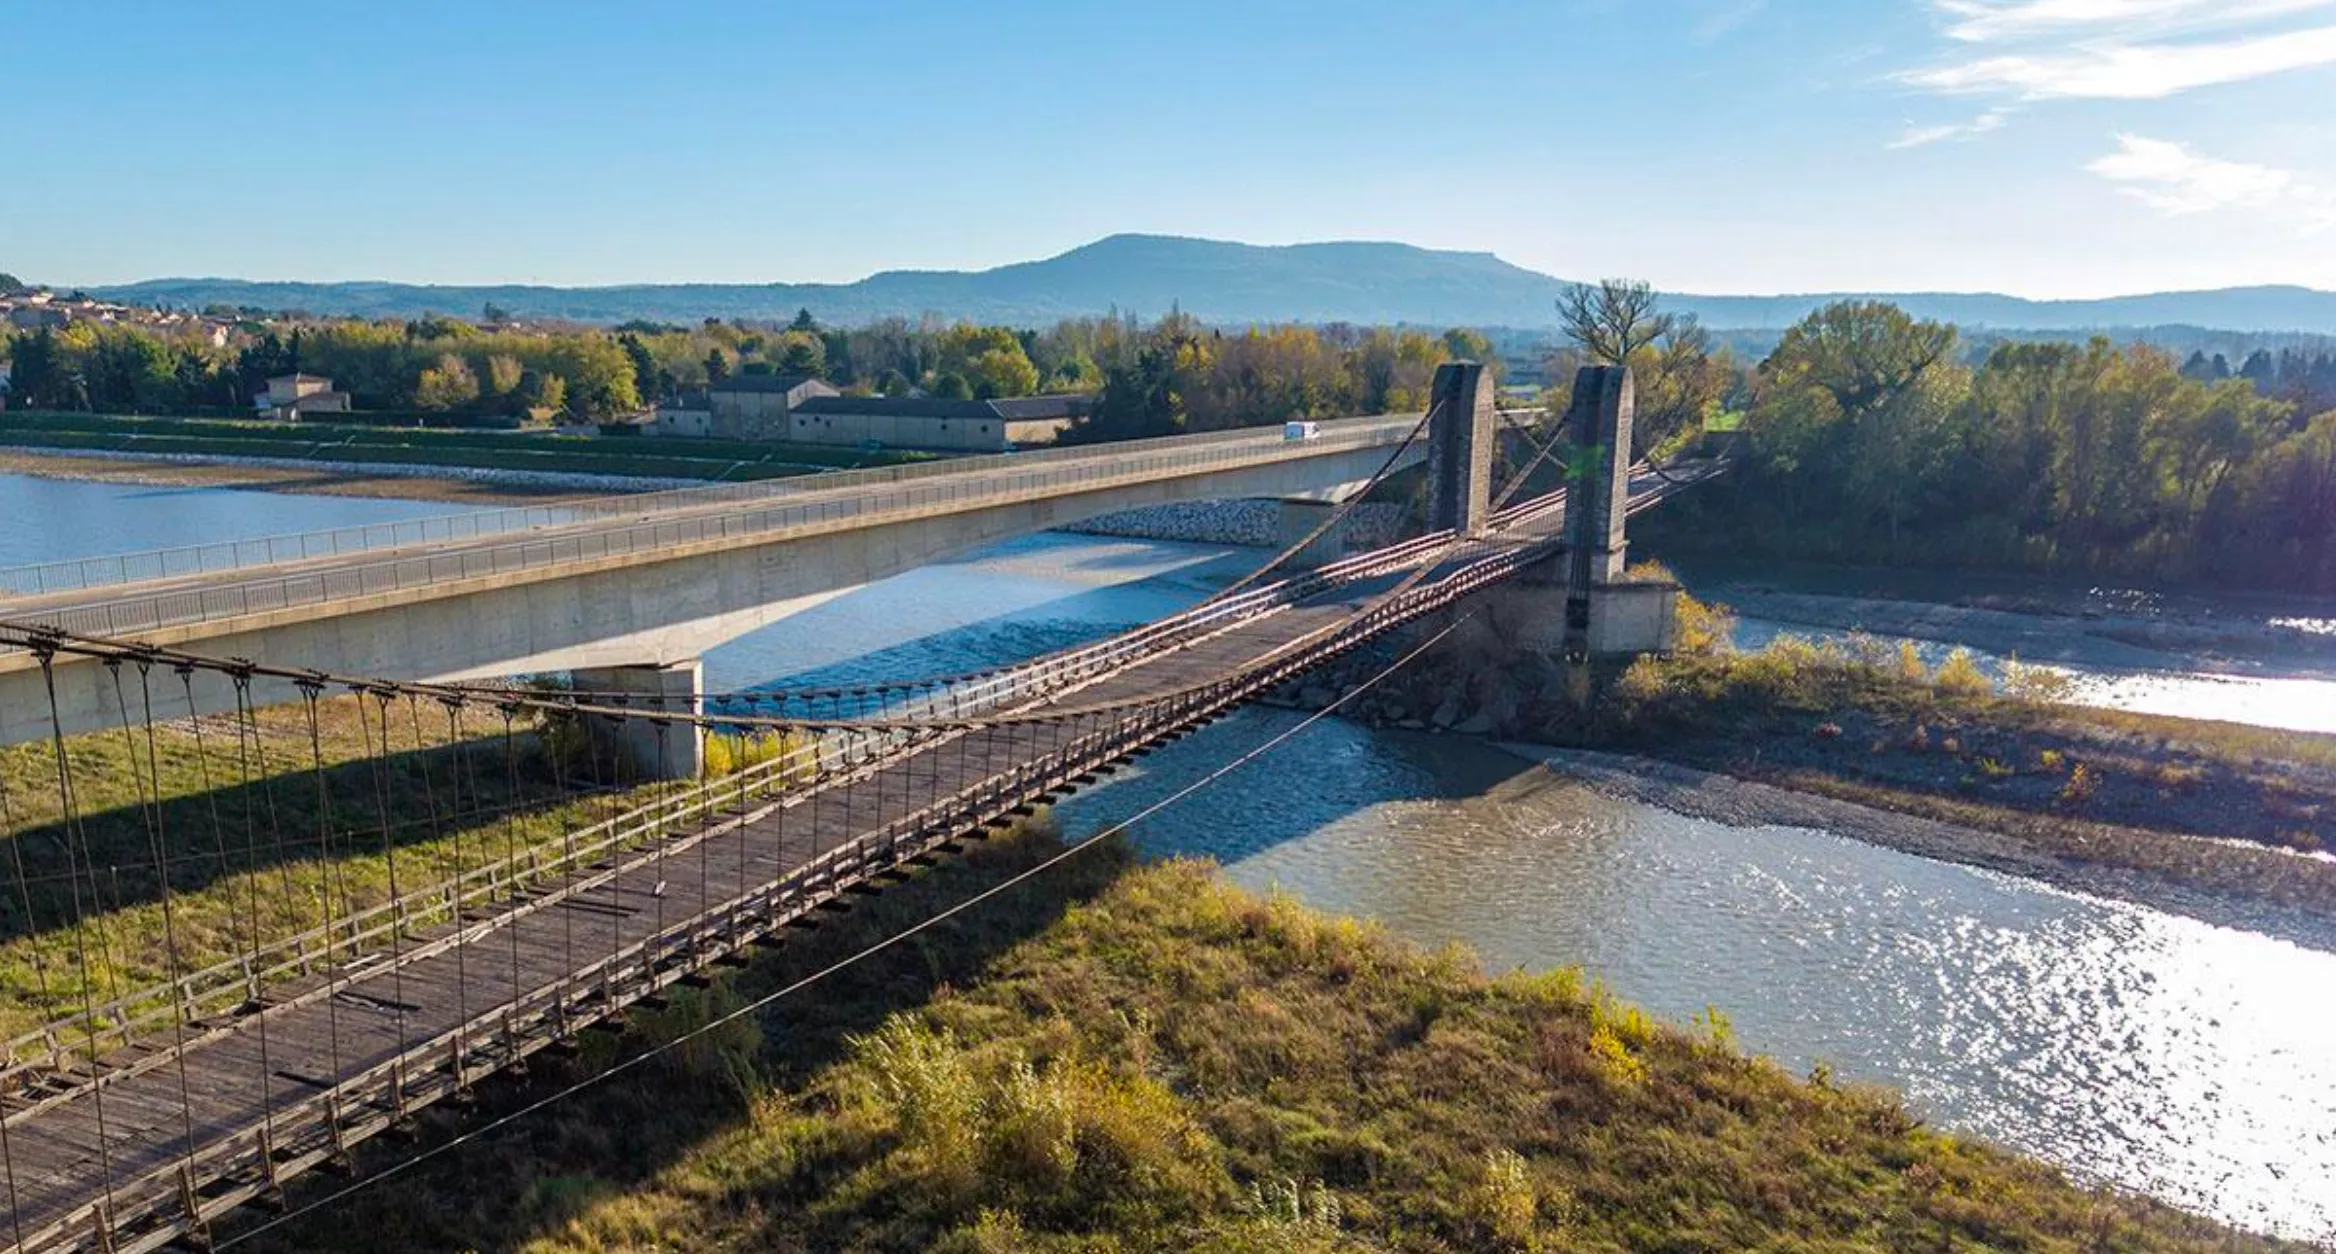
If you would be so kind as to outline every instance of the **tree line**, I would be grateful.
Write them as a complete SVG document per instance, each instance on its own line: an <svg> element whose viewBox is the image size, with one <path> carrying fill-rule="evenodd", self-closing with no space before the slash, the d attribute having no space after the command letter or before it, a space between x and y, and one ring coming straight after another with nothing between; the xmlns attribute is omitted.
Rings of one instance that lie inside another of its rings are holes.
<svg viewBox="0 0 2336 1254"><path fill-rule="evenodd" d="M297 371L330 377L359 410L403 414L610 417L747 374L821 377L848 393L989 400L1058 392L1099 395L1083 438L1119 438L1421 407L1436 364L1455 356L1490 359L1492 346L1478 333L1286 325L1225 332L1178 313L1148 323L1131 317L1075 318L1042 330L937 320L886 319L850 329L823 326L806 310L785 326L707 320L693 327L635 321L614 328L511 329L490 308L486 326L442 316L409 320L317 319L286 329L258 326L241 346L221 349L190 333L138 326L84 323L19 333L3 345L13 368L9 402L21 408L156 414L246 413L267 379Z"/></svg>
<svg viewBox="0 0 2336 1254"><path fill-rule="evenodd" d="M1734 474L1666 511L1659 534L1689 542L1724 535L1731 551L1817 559L2059 571L2336 593L2336 411L2309 389L2322 361L2306 353L2270 359L2271 372L2219 371L2144 344L2002 342L1972 362L1956 326L1914 318L1890 303L1848 301L1823 308L1788 330L1767 357L1750 364L1708 347L1699 327L1597 293L1646 293L1643 285L1607 283L1564 312L1579 356L1614 360L1613 322L1640 333L1618 350L1636 369L1641 388L1641 454L1675 448L1699 431L1689 413L1741 415L1741 454Z"/></svg>

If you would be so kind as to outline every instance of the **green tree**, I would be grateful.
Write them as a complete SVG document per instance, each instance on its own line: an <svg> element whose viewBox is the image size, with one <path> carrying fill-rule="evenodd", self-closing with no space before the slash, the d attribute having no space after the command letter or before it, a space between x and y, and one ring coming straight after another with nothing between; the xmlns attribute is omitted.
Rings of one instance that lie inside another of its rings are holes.
<svg viewBox="0 0 2336 1254"><path fill-rule="evenodd" d="M1469 328L1454 328L1447 331L1443 338L1447 355L1451 360L1483 363L1498 373L1502 363L1489 338L1479 331Z"/></svg>
<svg viewBox="0 0 2336 1254"><path fill-rule="evenodd" d="M776 351L776 365L780 373L822 376L826 365L826 346L824 340L812 331L790 330L780 334L774 347Z"/></svg>
<svg viewBox="0 0 2336 1254"><path fill-rule="evenodd" d="M992 349L983 353L968 364L968 379L977 398L991 399L1027 396L1036 391L1039 380L1037 370L1018 346L1012 349Z"/></svg>
<svg viewBox="0 0 2336 1254"><path fill-rule="evenodd" d="M10 345L11 372L8 399L12 408L62 409L71 405L71 389L53 332L47 327L41 327L28 336L19 336Z"/></svg>
<svg viewBox="0 0 2336 1254"><path fill-rule="evenodd" d="M486 357L485 372L481 385L482 394L492 398L509 398L518 391L524 372L522 362L514 355L498 353Z"/></svg>
<svg viewBox="0 0 2336 1254"><path fill-rule="evenodd" d="M568 391L566 380L557 374L529 371L521 377L518 393L528 411L546 414L556 414L566 406Z"/></svg>
<svg viewBox="0 0 2336 1254"><path fill-rule="evenodd" d="M421 371L413 393L416 406L422 409L441 412L457 410L475 402L480 396L480 383L467 363L459 355L447 353L441 355L437 362Z"/></svg>
<svg viewBox="0 0 2336 1254"><path fill-rule="evenodd" d="M951 372L944 372L936 377L928 393L937 399L955 401L965 401L974 399L973 390L964 376Z"/></svg>
<svg viewBox="0 0 2336 1254"><path fill-rule="evenodd" d="M87 344L83 373L87 384L88 404L96 410L151 414L171 412L181 406L177 350L150 334L132 327L110 326L98 329Z"/></svg>
<svg viewBox="0 0 2336 1254"><path fill-rule="evenodd" d="M820 329L820 325L808 309L806 306L800 309L789 325L788 330L805 333L817 333Z"/></svg>
<svg viewBox="0 0 2336 1254"><path fill-rule="evenodd" d="M626 332L619 335L619 341L633 367L637 391L647 396L661 395L669 389L670 381L661 377L662 371L654 355L637 333Z"/></svg>

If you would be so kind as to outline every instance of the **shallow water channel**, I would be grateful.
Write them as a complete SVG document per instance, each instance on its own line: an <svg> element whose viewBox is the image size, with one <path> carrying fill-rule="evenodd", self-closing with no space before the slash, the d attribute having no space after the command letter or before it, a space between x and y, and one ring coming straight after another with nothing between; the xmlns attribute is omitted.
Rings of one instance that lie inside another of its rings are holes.
<svg viewBox="0 0 2336 1254"><path fill-rule="evenodd" d="M1800 1072L1825 1062L1843 1077L1899 1086L1925 1118L2058 1161L2073 1171L2258 1229L2336 1241L2336 954L1805 830L1729 827L1610 797L1489 745L1447 737L1374 731L1331 718L1305 727L1272 752L1134 828L1147 852L1212 856L1247 886L1283 889L1318 907L1376 917L1397 933L1426 943L1465 942L1493 969L1578 965L1623 996L1679 1022L1718 1006L1744 1045ZM1041 535L859 590L712 652L706 662L713 689L909 677L985 667L1103 634L1190 603L1257 555L1201 546ZM195 539L172 502L188 497L208 539L413 515L381 501L168 490L160 503L114 485L42 483L37 500L17 495L26 481L0 476L0 561L73 556ZM1068 836L1084 836L1120 821L1304 720L1299 714L1252 708L1168 749L1061 809ZM106 525L29 543L8 533L92 511Z"/></svg>

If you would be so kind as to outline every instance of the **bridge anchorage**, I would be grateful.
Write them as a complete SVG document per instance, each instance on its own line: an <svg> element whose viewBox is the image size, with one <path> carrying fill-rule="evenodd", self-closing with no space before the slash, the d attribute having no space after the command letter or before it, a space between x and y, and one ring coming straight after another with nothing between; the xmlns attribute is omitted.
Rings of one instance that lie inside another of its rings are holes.
<svg viewBox="0 0 2336 1254"><path fill-rule="evenodd" d="M38 599L0 606L0 721L20 730L9 760L39 769L0 775L0 949L36 978L0 1005L7 1052L0 1064L0 1252L137 1251L208 1242L214 1222L316 1168L351 1164L355 1147L646 1002L956 849L1296 676L1487 588L1543 568L1567 549L1568 497L1600 490L1584 482L1526 497L1532 463L1559 457L1555 436L1504 486L1489 480L1492 415L1477 371L1439 378L1437 405L1390 437L1354 441L1373 469L1330 473L1374 485L1432 445L1457 509L1420 537L1300 568L1311 532L1246 578L1192 608L1110 638L992 671L846 689L703 693L691 668L593 676L560 691L331 669L293 651L245 661L205 650L200 605L169 616L188 639L132 639L91 629ZM1618 564L1619 521L1716 471L1698 466L1601 477ZM729 772L611 789L597 767L623 746L658 763L726 761ZM624 527L662 527L678 546L704 542L706 528L618 513ZM314 567L239 572L246 584L284 588ZM104 602L147 614L158 603L131 585ZM1244 444L1211 464L1272 464L1268 450ZM573 538L556 525L515 543L555 547ZM211 600L251 633L247 602ZM1085 483L1112 481L1112 467L1088 464ZM1316 526L1337 526L1359 492ZM1588 466L1577 437L1562 460Z"/></svg>

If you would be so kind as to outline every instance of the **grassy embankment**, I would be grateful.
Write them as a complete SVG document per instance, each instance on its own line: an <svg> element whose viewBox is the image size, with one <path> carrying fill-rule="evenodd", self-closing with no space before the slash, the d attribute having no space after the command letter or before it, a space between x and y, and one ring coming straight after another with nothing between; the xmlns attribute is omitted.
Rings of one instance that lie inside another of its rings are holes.
<svg viewBox="0 0 2336 1254"><path fill-rule="evenodd" d="M1109 845L677 1050L258 1239L252 1249L567 1251L727 1250L1010 1251L1652 1250L2265 1250L2282 1248L2143 1201L2080 1190L2049 1168L1922 1127L1890 1095L1795 1077L1735 1049L1717 1013L1685 1030L1656 1024L1570 971L1488 978L1466 951L1420 952L1366 925L1237 891L1194 862L1135 869ZM1057 846L1040 836L999 843L889 892L648 1024L663 1039L797 979L1047 855ZM620 1048L603 1042L566 1070L490 1096L481 1115L509 1109L603 1067ZM466 1126L434 1115L426 1144Z"/></svg>
<svg viewBox="0 0 2336 1254"><path fill-rule="evenodd" d="M321 787L303 708L265 709L240 750L234 720L182 721L157 726L151 760L144 738L111 731L68 738L75 822L62 822L55 759L45 742L0 747L0 978L0 1040L81 1010L85 991L100 1003L168 978L174 940L180 971L192 970L390 898L391 848L399 888L406 892L542 843L653 795L656 786L596 790L588 778L615 765L574 754L566 771L556 773L535 734L520 722L507 749L499 715L473 710L451 739L444 709L391 707L388 755L382 757L378 706L361 719L356 698L320 701ZM154 849L159 842L170 885L168 927ZM133 712L140 700L132 677L127 698Z"/></svg>
<svg viewBox="0 0 2336 1254"><path fill-rule="evenodd" d="M305 461L731 481L789 477L824 469L890 465L925 459L931 455L902 451L869 452L824 446L708 440L567 437L538 433L450 430L321 423L291 424L233 420L154 418L38 412L0 413L0 446L82 451L94 456L128 452L178 454L205 457L259 457Z"/></svg>
<svg viewBox="0 0 2336 1254"><path fill-rule="evenodd" d="M2051 856L2172 876L2205 887L2336 914L2336 863L2285 855L2336 848L2336 737L2060 704L2058 675L2020 666L1999 686L1959 651L1932 669L1910 648L1820 645L1788 636L1749 654L1709 649L1638 661L1613 681L1593 718L1548 715L1539 733L1552 741L1636 752L1816 794L2002 833Z"/></svg>
<svg viewBox="0 0 2336 1254"><path fill-rule="evenodd" d="M1786 636L1757 652L1730 651L1726 610L1686 603L1682 652L1594 676L1595 699L1586 715L1569 698L1569 678L1553 657L1521 647L1544 604L1495 593L1468 611L1448 639L1395 682L1349 708L1364 720L1416 726L1434 710L1437 724L1546 744L1632 754L2007 836L2028 856L2144 873L2217 892L2336 916L2336 861L2291 855L2336 849L2336 737L2065 705L2052 699L2066 682L2043 668L2017 667L2000 686L1960 653L1933 669L1912 651L1869 641L1836 646ZM1376 662L1364 658L1306 682L1315 699L1345 687Z"/></svg>

